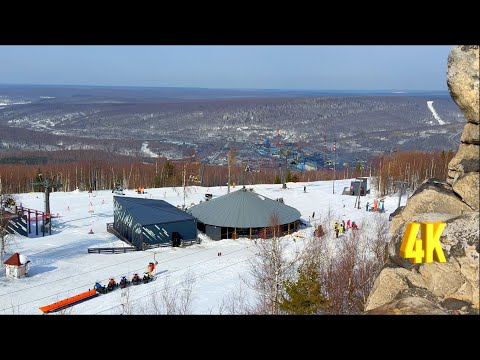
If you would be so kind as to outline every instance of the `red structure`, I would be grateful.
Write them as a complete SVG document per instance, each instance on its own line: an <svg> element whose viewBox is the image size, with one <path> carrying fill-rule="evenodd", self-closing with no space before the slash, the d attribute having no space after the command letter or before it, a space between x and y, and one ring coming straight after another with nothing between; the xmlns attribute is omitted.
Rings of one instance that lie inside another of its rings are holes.
<svg viewBox="0 0 480 360"><path fill-rule="evenodd" d="M58 311L76 304L83 301L88 300L98 295L97 290L89 290L89 291L70 297L52 304L44 306L39 308L43 313L48 313Z"/></svg>
<svg viewBox="0 0 480 360"><path fill-rule="evenodd" d="M44 212L33 209L15 206L15 213L20 217L27 216L28 234L32 233L31 232L31 221L35 221L36 226L35 227L37 237L39 233L38 228L39 216L42 221L42 237L47 233L47 235L51 235L52 231L51 223L52 215ZM35 219L33 219L33 214L35 214ZM47 224L48 228L46 231L46 225Z"/></svg>

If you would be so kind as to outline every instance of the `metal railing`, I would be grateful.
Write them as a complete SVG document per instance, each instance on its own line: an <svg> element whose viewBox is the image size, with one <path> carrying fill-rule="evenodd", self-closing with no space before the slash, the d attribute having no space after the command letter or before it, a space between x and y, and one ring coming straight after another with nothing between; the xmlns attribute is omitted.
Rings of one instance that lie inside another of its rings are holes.
<svg viewBox="0 0 480 360"><path fill-rule="evenodd" d="M134 247L117 247L115 248L88 248L88 252L89 254L93 253L104 254L114 254L125 253L134 251L138 250Z"/></svg>

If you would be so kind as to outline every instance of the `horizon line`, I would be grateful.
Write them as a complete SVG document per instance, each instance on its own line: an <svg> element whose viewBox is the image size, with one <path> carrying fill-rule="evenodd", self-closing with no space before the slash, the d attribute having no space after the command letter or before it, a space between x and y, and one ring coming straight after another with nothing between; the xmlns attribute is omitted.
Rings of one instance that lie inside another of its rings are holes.
<svg viewBox="0 0 480 360"><path fill-rule="evenodd" d="M186 89L209 90L259 91L311 91L326 92L330 91L343 92L359 91L360 92L368 91L391 92L425 92L429 91L434 92L448 92L448 89L313 89L303 88L299 89L277 88L235 88L213 87L183 86L168 86L136 85L108 85L76 84L49 84L27 83L0 83L0 86L23 86L68 87L75 87L120 88L142 88L165 89Z"/></svg>

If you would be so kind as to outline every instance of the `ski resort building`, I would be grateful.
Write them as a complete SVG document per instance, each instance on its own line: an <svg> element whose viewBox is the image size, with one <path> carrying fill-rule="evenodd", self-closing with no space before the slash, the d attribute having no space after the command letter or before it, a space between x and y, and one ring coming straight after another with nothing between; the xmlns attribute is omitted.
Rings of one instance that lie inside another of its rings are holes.
<svg viewBox="0 0 480 360"><path fill-rule="evenodd" d="M147 248L151 245L156 245L161 244L177 246L183 240L197 240L197 220L192 216L170 204L162 200L158 200L128 197L118 196L114 196L114 218L113 229L122 237L138 249L143 249Z"/></svg>
<svg viewBox="0 0 480 360"><path fill-rule="evenodd" d="M214 240L229 238L237 239L240 235L251 238L263 238L288 234L296 231L301 215L297 209L286 205L281 201L273 200L254 192L253 189L248 189L244 188L236 191L197 205L187 210L187 212L196 217L198 229ZM275 222L277 226L272 226Z"/></svg>

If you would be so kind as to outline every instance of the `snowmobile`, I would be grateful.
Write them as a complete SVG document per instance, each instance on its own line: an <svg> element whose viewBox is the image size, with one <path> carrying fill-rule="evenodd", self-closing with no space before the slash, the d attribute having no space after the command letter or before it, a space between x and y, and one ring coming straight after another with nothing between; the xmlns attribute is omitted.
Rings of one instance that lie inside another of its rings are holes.
<svg viewBox="0 0 480 360"><path fill-rule="evenodd" d="M154 278L154 276L148 273L144 273L143 279L142 280L144 284L145 284L153 280Z"/></svg>
<svg viewBox="0 0 480 360"><path fill-rule="evenodd" d="M101 294L105 294L107 293L107 289L105 285L102 286L101 284L97 282L94 286L94 288L97 292Z"/></svg>
<svg viewBox="0 0 480 360"><path fill-rule="evenodd" d="M141 283L142 281L142 279L137 275L139 274L134 274L134 275L131 281L132 285L137 285Z"/></svg>
<svg viewBox="0 0 480 360"><path fill-rule="evenodd" d="M114 282L113 283L109 282L107 286L107 291L112 291L116 288L118 287L118 283ZM112 280L111 278L110 280Z"/></svg>
<svg viewBox="0 0 480 360"><path fill-rule="evenodd" d="M130 284L130 280L129 282L125 277L122 277L121 281L119 283L120 288L124 288L126 287Z"/></svg>

